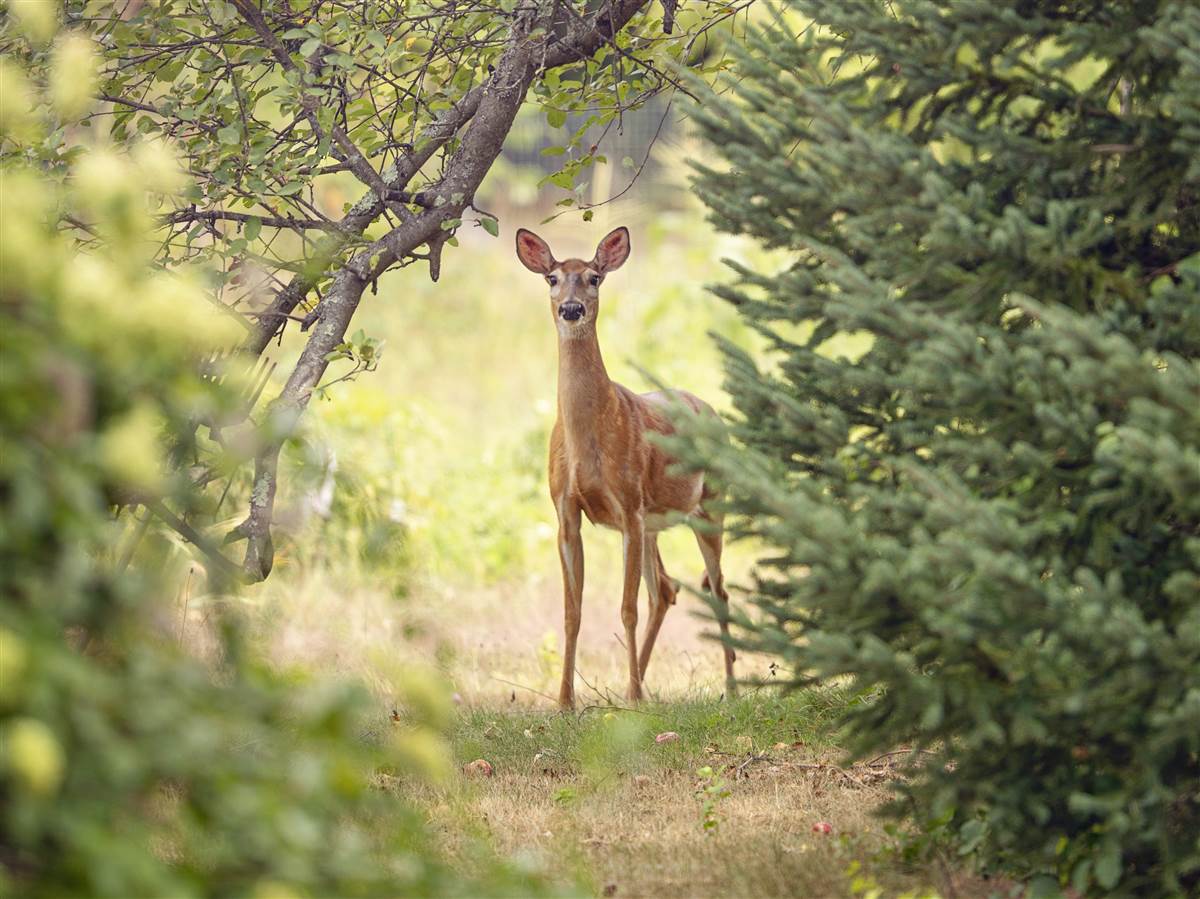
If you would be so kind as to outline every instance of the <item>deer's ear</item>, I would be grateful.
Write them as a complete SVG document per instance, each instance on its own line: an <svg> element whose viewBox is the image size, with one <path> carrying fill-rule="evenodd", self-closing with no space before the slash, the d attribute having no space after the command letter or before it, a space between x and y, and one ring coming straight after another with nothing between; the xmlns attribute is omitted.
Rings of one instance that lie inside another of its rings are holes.
<svg viewBox="0 0 1200 899"><path fill-rule="evenodd" d="M516 231L516 249L518 257L525 267L536 273L544 275L551 271L555 265L555 261L547 243L531 231L522 228Z"/></svg>
<svg viewBox="0 0 1200 899"><path fill-rule="evenodd" d="M593 263L594 267L603 273L611 272L623 265L630 253L630 239L628 229L622 226L612 231L602 239L597 247Z"/></svg>

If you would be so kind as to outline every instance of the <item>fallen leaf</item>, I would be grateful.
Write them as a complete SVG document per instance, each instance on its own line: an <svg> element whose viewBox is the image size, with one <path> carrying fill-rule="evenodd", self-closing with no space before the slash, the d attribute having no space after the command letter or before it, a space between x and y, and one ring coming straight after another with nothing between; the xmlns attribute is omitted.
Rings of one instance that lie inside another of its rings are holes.
<svg viewBox="0 0 1200 899"><path fill-rule="evenodd" d="M655 736L655 742L659 744L670 742L674 742L680 740L679 734L675 732L663 732Z"/></svg>
<svg viewBox="0 0 1200 899"><path fill-rule="evenodd" d="M463 771L469 775L480 775L486 777L492 777L494 772L493 766L487 761L483 759L478 759L465 765Z"/></svg>
<svg viewBox="0 0 1200 899"><path fill-rule="evenodd" d="M652 782L651 778L646 775L635 775L633 779L634 785L639 788L645 788L650 786Z"/></svg>

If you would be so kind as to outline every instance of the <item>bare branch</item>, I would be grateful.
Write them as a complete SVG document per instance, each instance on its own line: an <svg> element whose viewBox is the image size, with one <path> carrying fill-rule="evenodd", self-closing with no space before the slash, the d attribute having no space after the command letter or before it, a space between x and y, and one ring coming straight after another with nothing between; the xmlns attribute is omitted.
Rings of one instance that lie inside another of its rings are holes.
<svg viewBox="0 0 1200 899"><path fill-rule="evenodd" d="M261 215L250 213L238 213L225 210L205 210L187 209L165 215L162 220L167 224L175 224L198 221L230 221L244 224L254 219L264 226L297 230L318 230L339 232L344 230L338 222Z"/></svg>

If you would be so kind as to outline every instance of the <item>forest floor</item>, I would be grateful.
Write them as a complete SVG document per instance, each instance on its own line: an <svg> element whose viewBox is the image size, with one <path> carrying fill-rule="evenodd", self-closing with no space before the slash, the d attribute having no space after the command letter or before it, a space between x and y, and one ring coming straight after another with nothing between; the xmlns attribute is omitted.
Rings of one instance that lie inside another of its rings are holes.
<svg viewBox="0 0 1200 899"><path fill-rule="evenodd" d="M649 700L632 709L620 697L625 682L616 603L603 601L613 585L589 580L579 656L578 712L561 715L553 703L559 676L560 588L547 579L501 588L419 593L399 602L385 593L358 589L348 596L345 584L318 574L296 582L277 603L264 596L271 654L278 662L362 678L386 706L395 666L420 657L452 681L456 714L449 735L457 773L451 784L418 789L417 801L455 863L469 869L482 837L500 852L548 872L564 892L623 897L683 897L988 896L1001 886L975 878L935 852L921 861L905 860L876 811L889 797L887 782L900 755L846 767L834 735L833 719L853 697L846 690L822 689L784 695L770 687L745 690L732 701L721 696L721 650L704 635L711 624L697 614L703 603L682 591L664 626L648 675ZM739 658L738 675L770 679L769 659Z"/></svg>

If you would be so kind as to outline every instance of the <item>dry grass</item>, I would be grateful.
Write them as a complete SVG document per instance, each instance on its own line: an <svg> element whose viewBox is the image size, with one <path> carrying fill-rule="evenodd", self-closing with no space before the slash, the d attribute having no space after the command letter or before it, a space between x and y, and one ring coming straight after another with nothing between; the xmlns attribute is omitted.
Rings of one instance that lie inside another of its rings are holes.
<svg viewBox="0 0 1200 899"><path fill-rule="evenodd" d="M712 834L702 830L696 776L680 770L617 778L611 788L597 790L567 803L555 799L563 788L560 780L506 772L472 788L464 805L484 822L493 841L503 853L531 852L560 870L581 873L590 889L603 895L675 897L718 896L831 896L852 894L852 862L866 863L859 871L885 887L888 895L933 888L949 893L929 871L907 872L894 863L871 861L889 842L870 812L885 796L882 787L831 788L784 765L770 765L730 784L730 796L718 802L719 828ZM833 835L814 834L811 823L830 820L839 822ZM966 895L961 883L956 885L958 895Z"/></svg>
<svg viewBox="0 0 1200 899"><path fill-rule="evenodd" d="M702 702L656 707L645 713L651 726L638 728L633 743L597 761L597 731L618 729L607 737L620 742L619 726L599 716L541 721L542 732L510 744L514 729L537 718L505 712L475 712L467 727L488 732L495 775L466 774L446 791L425 793L424 804L453 857L463 833L485 834L501 853L523 856L559 876L564 891L580 883L593 895L676 897L718 896L789 897L853 896L879 889L878 895L986 896L989 885L933 863L914 867L903 864L890 850L894 843L872 811L887 798L885 760L870 768L839 769L834 751L820 745L787 745L765 751L723 752L708 742L698 749L695 739L717 704ZM703 827L701 789L717 780L729 792L714 802L715 829ZM672 716L682 720L681 744L654 744L653 732ZM733 709L707 731L721 741L745 723ZM541 744L565 737L569 746L551 752ZM712 779L696 773L703 761L716 770ZM816 822L831 822L833 833L813 832ZM779 700L764 700L773 713L784 709ZM742 712L760 700L741 700Z"/></svg>
<svg viewBox="0 0 1200 899"><path fill-rule="evenodd" d="M544 706L557 695L561 666L562 596L556 561L552 557L546 571L520 581L484 587L466 587L431 581L415 584L406 600L398 602L384 583L324 569L286 571L262 585L255 596L270 657L279 663L356 676L386 699L389 679L378 671L397 657L438 667L469 706L516 702L523 706ZM591 528L587 536L587 574L579 650L577 691L581 703L604 703L621 696L628 681L619 615L619 546L615 535ZM708 635L713 629L701 600L682 589L675 607L668 614L657 641L646 686L653 699L723 690L722 653ZM686 585L697 589L702 572L700 555L686 534L677 529L662 546L668 569ZM748 657L738 660L739 677L769 678L769 659ZM748 567L748 559L734 555L726 569L735 582ZM641 597L643 622L646 614L646 598Z"/></svg>
<svg viewBox="0 0 1200 899"><path fill-rule="evenodd" d="M421 660L447 675L458 695L458 712L449 740L457 771L476 757L490 761L494 777L463 774L439 788L389 781L408 798L416 797L455 864L469 871L482 837L501 851L547 871L564 891L598 895L684 897L709 896L814 897L864 895L988 895L988 885L932 861L912 868L888 850L894 844L873 812L887 797L887 761L842 773L831 722L851 696L836 689L780 698L773 690L722 701L720 650L705 637L710 625L695 614L702 605L684 594L664 627L650 672L652 701L633 711L611 705L626 682L618 637L612 579L599 564L590 575L582 640L580 701L590 707L576 715L557 715L549 698L557 688L560 611L557 581L537 577L520 584L457 591L425 585L399 603L386 590L363 588L331 574L293 572L264 586L256 597L262 637L278 664L362 679L379 698L382 719L395 702L390 692L397 663ZM702 822L699 769L706 766L728 787L728 795L715 801L716 831L706 832ZM742 675L764 675L767 659L740 659ZM669 730L681 734L678 741L656 744L654 734ZM819 820L833 824L831 835L812 831Z"/></svg>

